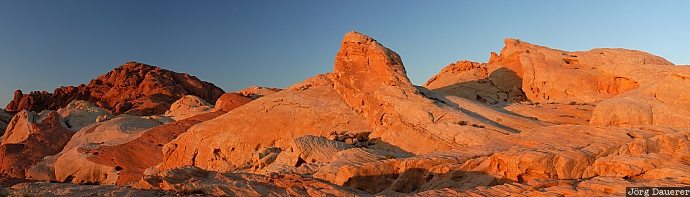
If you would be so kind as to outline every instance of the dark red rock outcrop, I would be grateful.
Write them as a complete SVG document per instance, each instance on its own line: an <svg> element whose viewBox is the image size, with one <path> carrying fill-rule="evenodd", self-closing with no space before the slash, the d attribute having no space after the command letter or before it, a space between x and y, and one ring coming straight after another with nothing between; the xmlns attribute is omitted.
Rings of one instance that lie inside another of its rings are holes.
<svg viewBox="0 0 690 197"><path fill-rule="evenodd" d="M208 82L202 81L196 77L187 74L174 72L145 64L134 62L129 62L93 80L88 84L82 84L76 87L72 86L56 88L52 94L45 91L36 91L26 94L19 90L15 91L14 98L6 107L6 111L13 113L23 110L40 111L47 109L54 110L64 107L74 100L85 100L94 103L100 107L111 111L115 114L148 115L163 114L170 106L174 102L185 95L195 95L213 104L225 91Z"/></svg>

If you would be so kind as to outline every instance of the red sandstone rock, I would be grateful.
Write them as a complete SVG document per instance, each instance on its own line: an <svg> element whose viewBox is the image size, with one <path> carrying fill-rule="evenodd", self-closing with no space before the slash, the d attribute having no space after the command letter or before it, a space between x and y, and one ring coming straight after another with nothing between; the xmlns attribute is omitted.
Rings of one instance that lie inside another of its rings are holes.
<svg viewBox="0 0 690 197"><path fill-rule="evenodd" d="M116 114L124 113L134 115L150 115L163 114L173 102L185 95L194 95L213 103L223 94L223 90L210 83L202 81L195 77L187 74L177 73L156 67L134 62L129 62L93 80L88 84L83 84L75 87L71 86L58 88L52 93L44 92L33 92L24 95L19 89L15 93L14 98L6 107L7 112L16 112L26 109L32 111L41 111L47 109L56 110L65 106L73 100L84 100L92 102L102 108L110 110Z"/></svg>
<svg viewBox="0 0 690 197"><path fill-rule="evenodd" d="M26 169L30 166L38 162L46 156L53 155L61 151L64 146L68 143L74 132L64 127L60 115L54 111L44 111L41 115L25 110L16 115L10 123L6 133L3 136L0 146L0 175L9 177L24 178Z"/></svg>
<svg viewBox="0 0 690 197"><path fill-rule="evenodd" d="M165 116L170 117L175 120L180 120L197 115L209 112L215 107L202 99L196 96L190 95L186 95L181 98L173 103L168 111L166 111Z"/></svg>
<svg viewBox="0 0 690 197"><path fill-rule="evenodd" d="M244 96L237 93L225 93L216 101L215 108L216 111L221 110L219 111L224 111L228 112L238 107L248 103L253 100L251 97Z"/></svg>
<svg viewBox="0 0 690 197"><path fill-rule="evenodd" d="M125 143L109 146L102 146L95 149L82 149L84 154L93 155L87 159L92 162L113 167L119 171L115 184L119 185L123 185L140 180L144 175L145 170L158 164L163 161L162 146L186 131L190 127L201 122L214 118L226 112L222 111L220 112L210 112L194 116L171 123L162 125L149 129L136 138Z"/></svg>

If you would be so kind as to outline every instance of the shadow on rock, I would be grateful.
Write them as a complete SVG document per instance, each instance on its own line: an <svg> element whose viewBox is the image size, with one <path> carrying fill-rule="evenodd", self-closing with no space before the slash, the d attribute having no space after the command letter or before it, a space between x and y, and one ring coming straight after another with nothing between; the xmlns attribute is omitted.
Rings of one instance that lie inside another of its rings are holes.
<svg viewBox="0 0 690 197"><path fill-rule="evenodd" d="M522 89L522 78L513 71L506 68L499 68L491 73L487 78L463 82L450 85L434 89L432 91L451 95L458 96L467 99L497 106L506 106L512 103L527 101L525 94Z"/></svg>
<svg viewBox="0 0 690 197"><path fill-rule="evenodd" d="M479 186L491 186L499 184L500 180L495 177L483 172L469 171L459 171L455 170L445 173L435 173L423 168L412 168L398 174L388 174L365 176L356 176L347 181L344 185L345 186L364 191L373 194L379 194L388 195L404 193L405 194L419 192L429 190L447 188L452 188L461 190L473 188Z"/></svg>

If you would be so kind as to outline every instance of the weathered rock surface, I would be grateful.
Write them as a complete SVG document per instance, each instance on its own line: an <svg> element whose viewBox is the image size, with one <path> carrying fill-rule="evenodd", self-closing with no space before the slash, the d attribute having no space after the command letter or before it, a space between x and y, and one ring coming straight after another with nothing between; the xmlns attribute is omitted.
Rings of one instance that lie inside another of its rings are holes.
<svg viewBox="0 0 690 197"><path fill-rule="evenodd" d="M89 150L97 149L102 146L114 146L132 141L140 136L147 129L160 125L158 121L138 117L128 116L126 115L103 122L93 124L78 131L64 147L64 149L56 155L44 158L41 162L33 166L27 170L27 177L36 180L67 182L77 183L114 184L117 182L119 173L122 169L117 166L110 166L90 161L88 158L98 154L97 152L92 154Z"/></svg>
<svg viewBox="0 0 690 197"><path fill-rule="evenodd" d="M82 150L82 154L91 155L87 159L92 162L114 168L119 171L115 184L120 185L125 185L139 180L143 177L145 169L153 167L163 161L162 149L163 145L171 141L194 125L221 115L226 112L209 112L174 122L157 126L145 131L136 138L128 142L114 145L102 145L97 148Z"/></svg>
<svg viewBox="0 0 690 197"><path fill-rule="evenodd" d="M678 68L674 74L658 79L655 83L641 87L608 100L603 101L597 105L593 112L591 124L605 126L619 126L652 125L667 126L683 128L690 128L690 96L690 68Z"/></svg>
<svg viewBox="0 0 690 197"><path fill-rule="evenodd" d="M584 124L588 122L598 126L620 126L653 125L684 127L690 127L690 111L686 106L690 104L687 100L690 72L690 68L674 65L663 58L639 51L623 49L594 49L587 51L569 52L535 45L513 39L507 39L500 55L493 53L488 63L483 64L466 61L457 62L448 66L424 85L435 92L457 96L490 104L500 104L510 111L529 117L534 117L547 122L559 124ZM563 106L552 109L537 109L514 103L525 100L550 105L597 105L593 111L587 107L577 107L580 111ZM520 97L520 92L524 92L524 98Z"/></svg>
<svg viewBox="0 0 690 197"><path fill-rule="evenodd" d="M239 169L245 169L254 166L251 162L253 153L263 147L277 147L286 151L295 137L307 135L325 136L332 131L365 131L369 128L361 116L350 109L333 89L331 80L325 75L320 75L281 91L261 98L246 104L214 119L195 125L188 131L164 146L164 162L159 166L160 170L170 169L182 166L192 165L205 169L223 172Z"/></svg>
<svg viewBox="0 0 690 197"><path fill-rule="evenodd" d="M276 174L268 176L242 173L237 174L212 172L195 167L190 166L168 170L161 173L157 176L148 176L134 186L137 188L148 189L161 189L167 191L173 191L179 193L185 193L215 196L362 196L367 194L359 191L336 185L315 179L289 174Z"/></svg>
<svg viewBox="0 0 690 197"><path fill-rule="evenodd" d="M638 185L633 183L653 183L657 180L664 180L663 185L690 185L690 176L684 174L689 168L687 162L690 157L688 149L690 131L653 127L627 128L595 128L586 126L560 125L529 130L513 136L502 146L475 146L444 153L440 152L404 158L392 158L377 154L352 154L366 149L350 149L338 152L333 161L319 168L313 176L337 184L381 195L395 195L411 193L428 194L447 191L462 192L500 192L482 188L497 186L510 188L515 187L516 191L502 191L507 193L537 190L536 188L552 188L550 195L578 193L572 186L577 184L578 190L587 188L588 181L609 177L615 180L625 180L627 185ZM587 194L600 195L606 193L619 193L623 190L597 190ZM544 192L542 189L534 192Z"/></svg>
<svg viewBox="0 0 690 197"><path fill-rule="evenodd" d="M38 162L44 157L58 153L70 139L74 132L64 127L60 115L54 111L45 111L40 114L24 110L19 113L11 120L7 131L3 136L0 145L0 175L5 177L24 178L26 169L30 166Z"/></svg>
<svg viewBox="0 0 690 197"><path fill-rule="evenodd" d="M219 111L224 111L228 112L233 110L234 109L247 103L251 102L253 97L249 97L245 96L235 93L225 93L216 101L215 108L214 110Z"/></svg>
<svg viewBox="0 0 690 197"><path fill-rule="evenodd" d="M245 171L256 173L266 174L277 173L287 173L310 174L321 164L329 162L336 158L337 153L344 150L355 148L355 146L338 141L330 140L325 137L319 136L305 135L307 136L298 137L294 139L289 148L282 150L276 147L271 147L263 148L257 151L252 155L253 159L252 162L254 165L252 169Z"/></svg>
<svg viewBox="0 0 690 197"><path fill-rule="evenodd" d="M134 62L129 62L93 80L88 84L83 84L75 87L71 86L58 88L52 93L35 91L25 95L19 89L15 92L13 100L6 107L7 112L18 112L22 110L41 111L46 109L55 110L65 107L74 100L84 100L94 103L100 107L111 111L115 114L148 115L164 114L173 102L185 95L194 95L213 103L223 94L223 90L210 83L202 81L195 77L187 74L177 73L156 67Z"/></svg>
<svg viewBox="0 0 690 197"><path fill-rule="evenodd" d="M192 95L186 95L181 98L173 103L168 111L166 111L165 116L169 116L175 120L180 120L197 115L209 112L215 107L202 99L196 96Z"/></svg>
<svg viewBox="0 0 690 197"><path fill-rule="evenodd" d="M58 109L57 112L63 117L66 127L72 130L77 131L86 126L97 122L105 120L112 118L112 114L101 108L100 108L93 104L86 101L78 100L74 100L67 105L63 108Z"/></svg>
<svg viewBox="0 0 690 197"><path fill-rule="evenodd" d="M521 83L522 89L529 100L536 102L553 102L566 103L570 102L587 103L603 100L654 81L661 76L668 75L673 64L660 57L639 51L623 49L594 49L589 51L575 52L570 52L552 49L527 43L519 40L511 39L506 39L505 46L499 56L493 56L489 61L489 73L502 68L506 68L514 72L521 77Z"/></svg>

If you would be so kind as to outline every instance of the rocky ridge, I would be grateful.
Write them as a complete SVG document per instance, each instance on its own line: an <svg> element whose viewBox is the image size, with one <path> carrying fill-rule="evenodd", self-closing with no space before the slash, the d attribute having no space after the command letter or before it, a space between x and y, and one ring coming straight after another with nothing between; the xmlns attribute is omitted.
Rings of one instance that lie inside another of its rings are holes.
<svg viewBox="0 0 690 197"><path fill-rule="evenodd" d="M225 92L214 85L187 74L177 73L157 67L135 62L129 62L85 84L57 88L51 93L44 91L34 91L25 95L21 90L17 90L12 101L7 104L6 111L14 113L24 110L39 112L46 109L55 110L65 107L74 100L85 100L95 104L99 107L110 111L115 114L146 115L159 115L165 113L173 102L186 95L194 95L213 103Z"/></svg>

